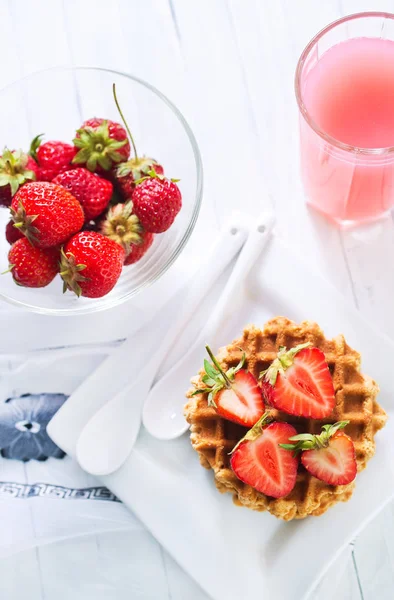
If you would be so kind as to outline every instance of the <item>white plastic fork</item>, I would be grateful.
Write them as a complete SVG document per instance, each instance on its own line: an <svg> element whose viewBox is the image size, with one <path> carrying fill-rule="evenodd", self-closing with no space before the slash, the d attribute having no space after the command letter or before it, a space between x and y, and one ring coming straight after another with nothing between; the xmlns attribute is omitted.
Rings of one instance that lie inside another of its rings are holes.
<svg viewBox="0 0 394 600"><path fill-rule="evenodd" d="M185 403L184 395L191 375L200 369L206 341L214 339L227 316L229 303L237 293L237 290L252 268L268 241L274 220L271 214L265 213L258 218L254 227L251 231L215 308L209 320L187 354L161 379L152 388L145 402L143 410L143 424L150 434L158 439L165 440L173 439L180 436L188 429L188 425L183 415L183 407Z"/></svg>
<svg viewBox="0 0 394 600"><path fill-rule="evenodd" d="M198 274L193 278L177 320L168 331L158 349L136 378L124 389L104 405L87 423L79 436L76 449L77 460L85 471L98 476L107 475L119 469L130 453L137 438L140 427L142 406L156 374L163 360L207 293L224 270L229 265L244 243L248 233L248 227L240 221L240 215L233 215L217 237L216 241L198 270ZM130 368L130 361L134 351L133 338L123 344L110 358L117 370ZM100 386L100 374L98 369L98 377L93 379L93 384Z"/></svg>

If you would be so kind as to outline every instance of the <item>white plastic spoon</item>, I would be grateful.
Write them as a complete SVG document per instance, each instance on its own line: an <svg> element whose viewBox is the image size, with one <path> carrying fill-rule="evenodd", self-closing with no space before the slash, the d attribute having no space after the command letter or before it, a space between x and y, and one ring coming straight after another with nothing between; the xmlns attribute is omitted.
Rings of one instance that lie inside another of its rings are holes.
<svg viewBox="0 0 394 600"><path fill-rule="evenodd" d="M204 297L224 270L229 265L244 243L248 233L247 226L240 221L240 216L233 215L220 232L213 246L198 269L198 274L192 280L177 321L172 325L158 349L135 379L124 389L104 405L87 423L79 436L76 449L77 460L84 470L94 475L107 475L119 469L128 456L137 438L141 422L141 408L159 367L186 324L191 318ZM123 344L111 357L111 363L116 364L117 371L129 369L132 355L135 350L132 338ZM95 384L100 386L99 371Z"/></svg>
<svg viewBox="0 0 394 600"><path fill-rule="evenodd" d="M152 436L162 440L173 439L180 436L188 429L188 425L183 415L183 407L185 403L185 395L191 375L197 372L201 366L204 355L204 348L207 341L212 342L227 316L229 304L261 253L269 238L274 219L272 215L266 213L259 217L244 246L215 308L208 322L191 348L181 360L161 379L153 386L144 404L142 420L145 427Z"/></svg>

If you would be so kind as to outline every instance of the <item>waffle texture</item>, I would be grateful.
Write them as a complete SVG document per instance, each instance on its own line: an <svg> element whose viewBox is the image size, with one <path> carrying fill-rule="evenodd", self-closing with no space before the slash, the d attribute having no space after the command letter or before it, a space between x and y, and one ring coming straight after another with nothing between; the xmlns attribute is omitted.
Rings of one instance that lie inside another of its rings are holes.
<svg viewBox="0 0 394 600"><path fill-rule="evenodd" d="M275 420L291 423L299 433L320 433L322 425L344 420L351 421L344 430L354 441L358 471L363 470L375 451L375 433L385 425L387 416L376 400L379 389L375 381L360 373L360 354L348 346L342 334L331 340L327 340L317 323L307 321L297 324L284 317L278 317L269 321L262 330L252 326L246 327L241 338L220 349L217 358L225 370L238 364L245 351L247 368L257 378L262 370L267 369L274 359L280 347L290 348L309 341L313 347L318 347L324 352L333 379L336 401L335 407L330 417L320 420L315 420L294 416L272 409ZM230 452L247 430L243 427L221 418L207 402L207 394L190 397L195 387L205 387L201 380L202 372L191 380L194 386L187 394L188 401L185 407L185 415L191 427L191 443L199 455L201 464L206 468L214 471L215 482L219 492L232 492L234 503L260 511L267 511L284 520L301 519L309 515L321 515L331 506L340 501L347 501L353 493L355 482L341 486L332 486L318 480L300 466L295 487L287 497L278 499L266 496L238 479L230 467Z"/></svg>

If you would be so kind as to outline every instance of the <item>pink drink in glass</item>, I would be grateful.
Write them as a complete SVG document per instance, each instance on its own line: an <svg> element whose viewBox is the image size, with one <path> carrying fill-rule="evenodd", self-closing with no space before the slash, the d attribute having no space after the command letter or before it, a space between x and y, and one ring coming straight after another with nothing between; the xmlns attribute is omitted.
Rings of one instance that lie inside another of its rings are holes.
<svg viewBox="0 0 394 600"><path fill-rule="evenodd" d="M300 127L302 176L309 203L336 221L346 224L350 224L373 219L387 212L394 204L394 39L383 39L379 37L346 37L342 31L339 42L327 47L327 43L323 45L324 31L329 31L347 21L343 19L327 28L315 38L303 53L297 70L296 85L297 96L301 110ZM353 15L347 19L379 19L382 23L389 18L392 24L393 15L372 14Z"/></svg>

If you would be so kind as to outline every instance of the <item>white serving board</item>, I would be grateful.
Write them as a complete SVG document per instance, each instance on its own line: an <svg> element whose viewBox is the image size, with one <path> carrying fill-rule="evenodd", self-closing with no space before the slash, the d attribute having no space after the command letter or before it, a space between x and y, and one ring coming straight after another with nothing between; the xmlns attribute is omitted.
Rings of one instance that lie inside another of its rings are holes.
<svg viewBox="0 0 394 600"><path fill-rule="evenodd" d="M197 455L192 449L187 435L172 442L158 442L143 431L130 457L120 470L101 480L123 500L186 571L216 600L255 600L257 594L261 600L299 600L308 594L338 554L394 495L394 449L391 443L394 433L394 388L391 375L394 344L377 332L320 276L310 271L275 235L246 282L231 310L227 326L223 328L217 340L206 340L216 348L235 338L247 323L261 325L272 316L283 315L298 321L306 319L318 321L328 337L344 333L349 344L362 353L362 370L379 382L381 388L380 401L390 416L387 426L377 436L377 451L366 470L357 477L356 489L349 503L335 505L324 516L286 523L266 513L258 513L233 505L230 493L222 496L215 488L212 474L201 467ZM90 397L87 405L67 401L49 425L49 434L67 453L74 455L78 434L91 415L93 402ZM139 335L135 346L140 349L146 340ZM188 380L194 373L185 373L185 391L188 387ZM205 355L201 348L201 365Z"/></svg>

